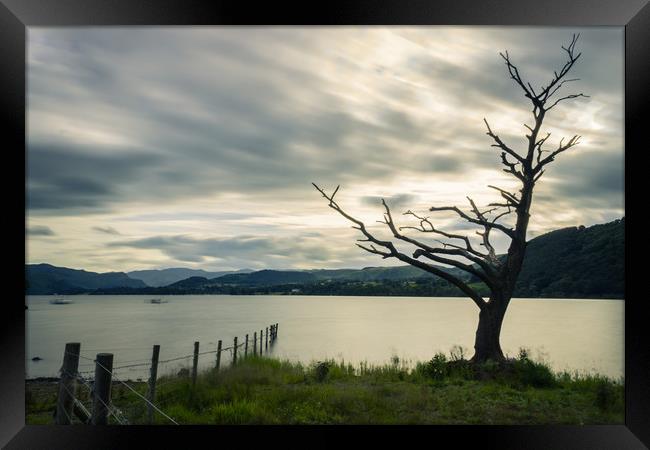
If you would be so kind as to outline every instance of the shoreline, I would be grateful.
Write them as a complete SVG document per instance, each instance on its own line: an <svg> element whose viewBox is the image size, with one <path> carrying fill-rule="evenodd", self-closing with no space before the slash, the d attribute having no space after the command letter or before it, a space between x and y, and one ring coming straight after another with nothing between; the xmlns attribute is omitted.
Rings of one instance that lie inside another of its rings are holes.
<svg viewBox="0 0 650 450"><path fill-rule="evenodd" d="M420 298L443 299L469 299L465 296L440 296L418 295L407 295L373 294L318 294L296 293L249 293L245 294L225 293L207 293L203 292L195 293L124 293L103 293L85 292L87 293L63 294L25 294L25 297L59 297L63 296L67 297L78 296L134 296L147 297L152 295L173 296L216 296L245 297L254 296L258 297L269 296L277 296L288 297L292 296L303 297L378 297L401 298ZM616 300L625 301L625 297L514 297L510 300Z"/></svg>
<svg viewBox="0 0 650 450"><path fill-rule="evenodd" d="M189 376L158 377L155 404L181 425L204 424L422 424L531 425L570 424L577 425L624 424L624 383L599 375L575 375L553 372L545 365L522 355L502 365L486 364L473 366L465 359L447 358L437 353L430 361L419 363L415 369L406 369L398 358L389 364L356 368L346 363L327 360L309 364L303 364L263 357L248 357L234 366L199 373L195 385ZM52 414L56 406L57 390L56 382L26 380L26 424L49 424L53 422ZM112 402L123 418L109 424L144 425L149 423L141 396L146 394L148 383L126 381L140 396L113 380ZM92 400L86 388L78 391L80 401L91 407ZM168 425L168 419L156 414L153 424Z"/></svg>

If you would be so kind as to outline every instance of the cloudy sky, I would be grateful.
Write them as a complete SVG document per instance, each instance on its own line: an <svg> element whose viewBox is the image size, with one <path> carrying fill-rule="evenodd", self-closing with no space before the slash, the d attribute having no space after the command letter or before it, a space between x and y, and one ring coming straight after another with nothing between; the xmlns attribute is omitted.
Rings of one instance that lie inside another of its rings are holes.
<svg viewBox="0 0 650 450"><path fill-rule="evenodd" d="M556 147L561 138L582 135L581 144L557 158L536 187L528 238L561 227L602 223L623 216L623 28L425 27L223 27L28 28L27 261L98 271L127 271L146 268L191 267L213 270L276 268L331 268L394 264L355 247L356 232L326 204L310 183L315 182L330 191L340 184L339 203L381 233L379 198L386 198L401 226L415 224L401 213L409 209L425 214L430 206L456 205L466 208L468 194L481 206L499 199L488 183L511 189L517 181L505 174L481 120L486 117L495 132L513 148L524 148L524 123L532 123L528 101L509 76L498 52L506 49L524 77L535 87L547 82L566 60L560 46L568 44L574 32L582 33L577 47L583 54L572 73L581 80L565 84L566 93L583 92L591 97L563 102L546 116L545 130L552 133L546 148ZM434 222L443 229L471 234L473 230L443 213ZM503 252L507 241L496 238L497 249Z"/></svg>

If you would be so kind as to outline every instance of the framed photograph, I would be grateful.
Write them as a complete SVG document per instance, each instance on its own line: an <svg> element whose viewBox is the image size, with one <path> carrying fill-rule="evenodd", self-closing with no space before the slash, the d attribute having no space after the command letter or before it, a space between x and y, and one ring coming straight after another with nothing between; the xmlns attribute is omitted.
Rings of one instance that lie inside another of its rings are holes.
<svg viewBox="0 0 650 450"><path fill-rule="evenodd" d="M257 438L278 440L276 433L303 431L310 439L360 432L379 439L403 439L404 433L423 439L502 448L647 448L650 442L648 333L637 292L630 290L629 200L634 156L646 142L641 115L648 100L650 7L645 0L560 2L358 2L304 9L265 5L253 10L232 2L2 1L0 30L3 59L3 115L14 152L24 151L24 191L10 195L24 213L24 271L7 277L19 292L6 302L0 441L7 448L129 448L136 436L165 447L199 439L211 442L255 430Z"/></svg>

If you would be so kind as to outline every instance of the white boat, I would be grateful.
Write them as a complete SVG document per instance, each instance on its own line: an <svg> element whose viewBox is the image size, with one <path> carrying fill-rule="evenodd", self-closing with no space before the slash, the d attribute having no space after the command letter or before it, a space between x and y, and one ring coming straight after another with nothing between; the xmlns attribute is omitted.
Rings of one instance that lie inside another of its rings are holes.
<svg viewBox="0 0 650 450"><path fill-rule="evenodd" d="M67 299L63 298L57 298L50 300L49 304L69 304L73 303L72 300Z"/></svg>

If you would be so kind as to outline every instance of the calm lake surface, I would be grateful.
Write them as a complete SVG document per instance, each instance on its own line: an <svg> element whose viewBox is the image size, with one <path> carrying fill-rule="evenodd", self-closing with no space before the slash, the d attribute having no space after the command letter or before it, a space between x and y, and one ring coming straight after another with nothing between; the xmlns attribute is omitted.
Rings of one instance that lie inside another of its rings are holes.
<svg viewBox="0 0 650 450"><path fill-rule="evenodd" d="M233 337L238 336L239 342L271 324L278 323L278 339L268 354L307 363L326 358L342 359L355 365L362 361L379 364L388 363L394 354L411 363L428 360L438 351L448 354L454 345L464 346L467 356L473 355L473 340L478 320L478 309L472 302L463 298L293 296L161 296L169 302L162 304L144 303L152 296L67 296L74 304L49 305L50 296L28 296L26 312L26 377L57 376L66 342L81 342L81 356L93 359L97 352L114 352L114 367L150 362L152 346L160 343L160 361L190 355L186 359L163 363L159 366L159 374L175 372L191 364L194 341L200 341L200 352L215 351L218 339L222 339L224 347L231 346ZM502 330L501 343L505 354L516 355L520 347L529 348L533 357L545 359L557 370L596 372L616 378L624 376L624 300L516 299L511 302ZM127 379L148 378L148 365L116 369L117 376ZM200 355L199 366L204 369L215 365L215 353ZM93 372L92 360L81 359L79 370ZM222 364L229 364L231 356L229 352L222 354Z"/></svg>

